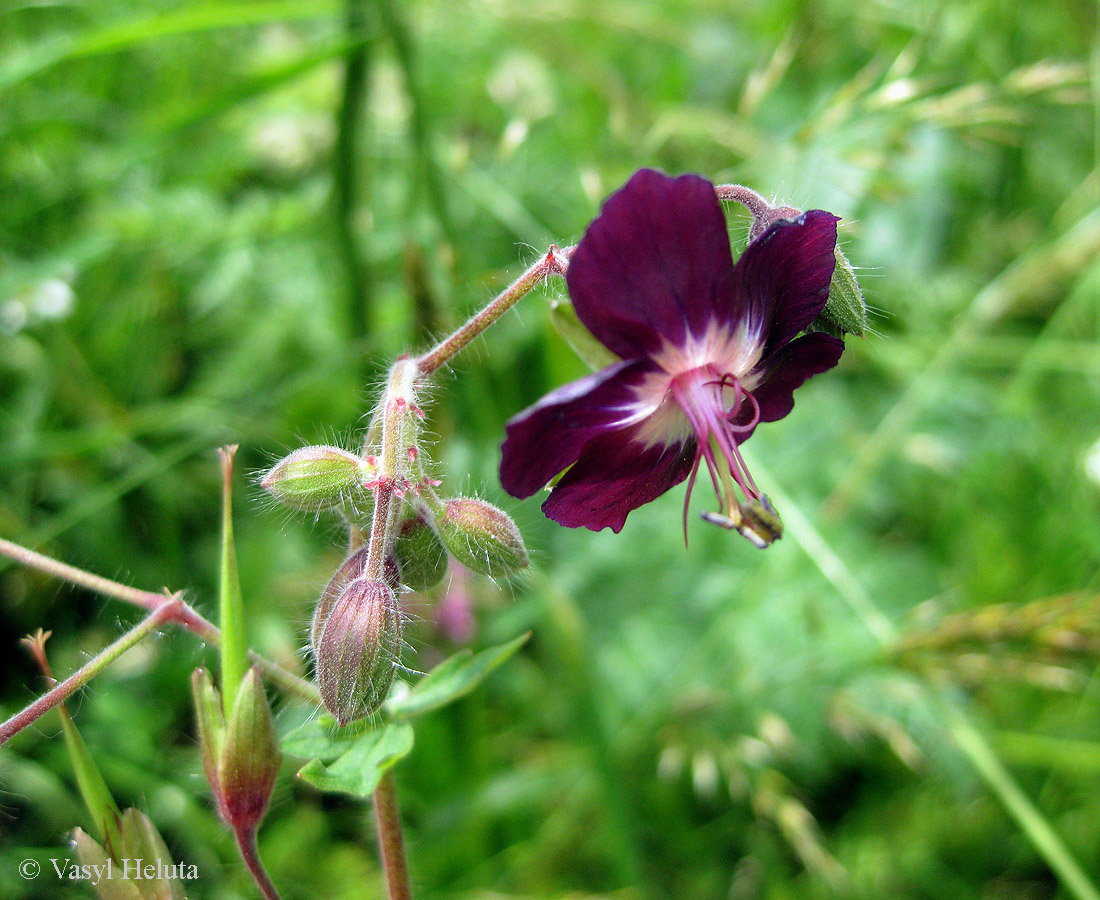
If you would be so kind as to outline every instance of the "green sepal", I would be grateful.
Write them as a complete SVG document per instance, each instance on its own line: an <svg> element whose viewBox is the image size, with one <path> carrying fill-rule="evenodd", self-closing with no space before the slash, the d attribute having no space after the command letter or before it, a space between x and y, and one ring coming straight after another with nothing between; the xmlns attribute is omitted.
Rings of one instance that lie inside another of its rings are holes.
<svg viewBox="0 0 1100 900"><path fill-rule="evenodd" d="M223 478L221 548L219 594L219 624L221 632L221 676L223 711L227 716L234 704L238 687L249 667L244 619L244 608L236 559L232 517L232 487L233 465L237 447L234 445L220 448Z"/></svg>
<svg viewBox="0 0 1100 900"><path fill-rule="evenodd" d="M445 577L447 569L447 551L431 526L419 516L404 521L398 530L392 551L397 561L401 585L413 591L423 591L435 586Z"/></svg>
<svg viewBox="0 0 1100 900"><path fill-rule="evenodd" d="M861 337L865 334L868 322L867 311L863 293L851 264L837 245L834 251L836 261L826 306L806 331L823 331L838 337L851 334Z"/></svg>
<svg viewBox="0 0 1100 900"><path fill-rule="evenodd" d="M111 878L103 878L92 886L101 900L186 900L182 882L177 878L128 878L123 867L128 860L140 860L142 867L160 862L164 869L171 869L174 864L166 845L150 819L138 809L130 808L120 815L121 840L117 851L109 855L113 862ZM74 829L73 838L82 865L105 867L109 856L104 848L80 829Z"/></svg>
<svg viewBox="0 0 1100 900"><path fill-rule="evenodd" d="M94 824L97 838L111 850L117 852L122 840L119 823L121 813L103 778L65 705L60 703L59 710L65 743L76 777L79 790Z"/></svg>
<svg viewBox="0 0 1100 900"><path fill-rule="evenodd" d="M225 721L220 694L214 685L208 670L201 668L192 672L192 692L195 705L200 745L204 769L208 781L216 795L220 789L220 763L225 737Z"/></svg>

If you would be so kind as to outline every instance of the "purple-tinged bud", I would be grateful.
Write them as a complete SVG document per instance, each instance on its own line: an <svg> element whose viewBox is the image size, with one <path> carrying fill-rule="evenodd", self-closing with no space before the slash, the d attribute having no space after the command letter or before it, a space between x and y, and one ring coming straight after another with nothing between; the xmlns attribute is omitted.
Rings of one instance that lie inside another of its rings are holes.
<svg viewBox="0 0 1100 900"><path fill-rule="evenodd" d="M399 569L400 583L412 591L422 591L437 585L447 573L447 552L434 530L421 517L414 517L403 522L399 528L393 550Z"/></svg>
<svg viewBox="0 0 1100 900"><path fill-rule="evenodd" d="M268 471L260 482L262 487L283 504L300 511L317 512L337 506L355 498L357 494L368 494L362 486L374 477L374 465L350 452L334 446L307 446L292 452Z"/></svg>
<svg viewBox="0 0 1100 900"><path fill-rule="evenodd" d="M323 703L341 725L371 714L381 706L393 681L400 653L402 626L400 611L394 591L383 582L357 578L346 586L325 617L313 646L318 683Z"/></svg>
<svg viewBox="0 0 1100 900"><path fill-rule="evenodd" d="M529 560L523 539L513 520L500 509L480 499L458 498L446 501L436 520L439 535L447 549L458 561L473 571L493 577L508 576L526 567Z"/></svg>
<svg viewBox="0 0 1100 900"><path fill-rule="evenodd" d="M350 555L335 572L324 589L315 608L310 630L310 644L315 650L318 645L321 633L334 605L349 584L364 575L368 556L368 547L364 545Z"/></svg>
<svg viewBox="0 0 1100 900"><path fill-rule="evenodd" d="M266 812L280 764L280 756L273 718L258 669L253 667L245 673L228 719L223 716L221 698L206 669L195 670L192 679L204 769L214 794L221 817L237 832L253 832Z"/></svg>
<svg viewBox="0 0 1100 900"><path fill-rule="evenodd" d="M140 861L141 878L124 877L123 869L117 869L114 877L105 877L93 882L93 888L101 900L185 900L181 877L191 877L195 867L174 864L163 840L150 820L138 810L132 808L125 811L120 818L122 846L117 853L108 854L104 847L79 828L74 830L73 839L80 862L83 866L94 867L92 871L107 872L109 862Z"/></svg>
<svg viewBox="0 0 1100 900"><path fill-rule="evenodd" d="M237 831L253 831L264 816L274 787L281 759L272 713L258 669L253 666L243 678L232 709L226 721L225 739L222 749L220 775L226 821Z"/></svg>

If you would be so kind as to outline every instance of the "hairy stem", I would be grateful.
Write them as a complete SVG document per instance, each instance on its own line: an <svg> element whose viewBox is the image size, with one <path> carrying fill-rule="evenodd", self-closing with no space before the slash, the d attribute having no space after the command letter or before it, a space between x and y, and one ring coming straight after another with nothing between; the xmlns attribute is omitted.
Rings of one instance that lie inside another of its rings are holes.
<svg viewBox="0 0 1100 900"><path fill-rule="evenodd" d="M382 777L373 795L373 799L379 844L385 875L388 900L411 900L412 896L406 859L393 770L389 769Z"/></svg>
<svg viewBox="0 0 1100 900"><path fill-rule="evenodd" d="M164 601L160 607L98 654L75 673L60 683L27 707L0 725L0 744L4 743L14 735L70 696L85 685L109 664L165 623L174 620L183 601L176 597Z"/></svg>
<svg viewBox="0 0 1100 900"><path fill-rule="evenodd" d="M23 565L100 594L121 600L154 613L169 602L175 607L170 621L187 629L214 646L221 646L221 631L183 600L181 595L160 594L142 590L113 581L69 565L6 540L0 538L0 553ZM316 687L278 664L250 651L249 658L264 671L268 678L286 692L295 694L312 703L320 703L320 698Z"/></svg>
<svg viewBox="0 0 1100 900"><path fill-rule="evenodd" d="M282 900L266 871L259 856L255 830L246 831L236 831L236 837L238 846L242 859L260 890L265 900Z"/></svg>
<svg viewBox="0 0 1100 900"><path fill-rule="evenodd" d="M743 185L731 184L714 185L716 194L720 201L735 201L746 207L755 219L764 217L772 209L772 205L757 192Z"/></svg>
<svg viewBox="0 0 1100 900"><path fill-rule="evenodd" d="M417 364L421 375L431 374L444 365L505 313L520 299L551 274L565 275L568 267L568 260L575 247L560 249L553 244L542 257L486 306L474 315L455 332L419 358Z"/></svg>

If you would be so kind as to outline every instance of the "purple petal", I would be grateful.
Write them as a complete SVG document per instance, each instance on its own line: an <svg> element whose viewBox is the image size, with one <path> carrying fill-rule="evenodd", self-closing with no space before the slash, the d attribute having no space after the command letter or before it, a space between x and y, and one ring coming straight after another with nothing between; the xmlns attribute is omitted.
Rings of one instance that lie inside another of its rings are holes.
<svg viewBox="0 0 1100 900"><path fill-rule="evenodd" d="M784 418L794 406L793 391L812 376L832 368L839 360L844 348L843 341L821 332L815 332L798 338L763 360L759 367L764 373L762 383L752 390L752 394L760 408L760 422L769 422Z"/></svg>
<svg viewBox="0 0 1100 900"><path fill-rule="evenodd" d="M506 426L507 436L502 446L500 473L502 487L517 499L530 496L540 490L555 476L578 459L586 444L610 430L619 429L632 412L635 400L634 388L653 367L647 360L633 360L618 363L589 376L562 386L511 419Z"/></svg>
<svg viewBox="0 0 1100 900"><path fill-rule="evenodd" d="M789 341L813 321L825 305L835 264L836 226L837 217L820 210L811 210L794 219L777 222L749 245L734 268L737 296L747 304L747 313L760 321L767 336L765 356Z"/></svg>
<svg viewBox="0 0 1100 900"><path fill-rule="evenodd" d="M580 320L602 343L624 359L650 355L661 346L661 338L682 346L689 331L701 336L713 318L728 322L732 311L732 260L725 219L711 182L692 174L675 178L644 168L607 199L599 216L591 224L571 257L567 275L569 292Z"/></svg>
<svg viewBox="0 0 1100 900"><path fill-rule="evenodd" d="M586 445L578 461L562 478L541 508L548 517L566 527L585 527L595 531L610 527L616 534L621 530L629 512L659 496L685 479L692 469L696 455L694 438L684 443L646 445L632 439L637 430L637 425L598 437Z"/></svg>

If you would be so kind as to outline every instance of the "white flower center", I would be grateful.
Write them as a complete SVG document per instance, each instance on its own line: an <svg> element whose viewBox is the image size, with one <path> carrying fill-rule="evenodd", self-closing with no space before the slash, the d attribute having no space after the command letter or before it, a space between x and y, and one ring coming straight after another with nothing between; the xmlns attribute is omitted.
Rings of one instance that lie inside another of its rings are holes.
<svg viewBox="0 0 1100 900"><path fill-rule="evenodd" d="M735 329L712 322L703 336L689 335L683 346L667 342L651 359L661 370L649 374L635 390L636 399L630 420L642 422L637 438L649 446L656 444L682 443L694 433L693 427L672 394L673 381L684 374L697 370L707 370L715 383L727 375L738 379L743 391L751 391L759 382L758 376L748 376L760 359L764 344L759 326L753 327L743 319ZM722 397L727 411L740 397L733 385L723 388Z"/></svg>

